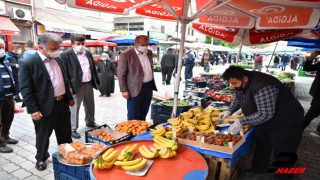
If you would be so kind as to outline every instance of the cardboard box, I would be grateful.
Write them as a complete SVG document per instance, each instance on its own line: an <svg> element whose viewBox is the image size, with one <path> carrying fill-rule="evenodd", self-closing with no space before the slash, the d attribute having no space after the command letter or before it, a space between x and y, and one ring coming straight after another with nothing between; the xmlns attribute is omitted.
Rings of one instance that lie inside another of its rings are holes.
<svg viewBox="0 0 320 180"><path fill-rule="evenodd" d="M222 146L210 144L205 143L204 141L204 137L202 138L199 136L203 133L196 132L196 134L200 134L198 135L196 141L192 140L185 139L179 138L180 136L185 135L191 133L189 132L188 132L180 134L177 138L179 143L182 144L189 145L201 148L202 149L210 150L224 153L229 154L233 154L246 140L244 136L242 136L241 140L235 145L233 147L232 142L229 142L229 147Z"/></svg>
<svg viewBox="0 0 320 180"><path fill-rule="evenodd" d="M101 143L107 145L111 145L116 144L121 142L130 140L133 136L130 132L130 134L128 134L118 131L112 129L107 125L103 125L95 129L90 130L85 132L86 142L87 143ZM116 139L117 140L112 141L108 141L97 137L99 135L104 132L110 135Z"/></svg>

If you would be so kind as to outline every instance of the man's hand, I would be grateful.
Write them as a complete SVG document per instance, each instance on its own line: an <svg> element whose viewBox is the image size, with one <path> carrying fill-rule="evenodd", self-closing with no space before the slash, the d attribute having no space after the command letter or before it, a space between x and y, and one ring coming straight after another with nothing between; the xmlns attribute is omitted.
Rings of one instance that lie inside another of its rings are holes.
<svg viewBox="0 0 320 180"><path fill-rule="evenodd" d="M69 100L69 106L74 106L75 102L73 98L72 100Z"/></svg>
<svg viewBox="0 0 320 180"><path fill-rule="evenodd" d="M126 99L130 99L130 95L129 92L122 92L122 96Z"/></svg>
<svg viewBox="0 0 320 180"><path fill-rule="evenodd" d="M228 128L228 130L232 135L237 134L240 132L242 126L239 119L235 119L234 123Z"/></svg>
<svg viewBox="0 0 320 180"><path fill-rule="evenodd" d="M230 111L223 111L225 112L221 112L219 115L219 118L224 119L232 114L231 113Z"/></svg>
<svg viewBox="0 0 320 180"><path fill-rule="evenodd" d="M40 120L43 116L40 111L36 112L31 114L32 119L36 121Z"/></svg>

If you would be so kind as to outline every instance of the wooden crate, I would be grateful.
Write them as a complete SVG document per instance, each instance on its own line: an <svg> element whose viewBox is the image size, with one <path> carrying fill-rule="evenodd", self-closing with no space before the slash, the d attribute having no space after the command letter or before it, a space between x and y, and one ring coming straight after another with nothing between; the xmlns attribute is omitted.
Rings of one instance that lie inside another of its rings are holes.
<svg viewBox="0 0 320 180"><path fill-rule="evenodd" d="M238 170L239 168L238 162L237 160L236 164L233 169L230 169L231 159L227 159L215 157L214 156L206 155L202 154L208 165L208 175L207 180L236 180L238 177Z"/></svg>

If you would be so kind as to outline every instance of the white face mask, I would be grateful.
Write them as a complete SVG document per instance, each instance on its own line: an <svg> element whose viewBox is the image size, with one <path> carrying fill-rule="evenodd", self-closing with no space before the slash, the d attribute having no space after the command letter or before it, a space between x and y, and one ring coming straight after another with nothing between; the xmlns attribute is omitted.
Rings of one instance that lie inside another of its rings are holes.
<svg viewBox="0 0 320 180"><path fill-rule="evenodd" d="M17 54L21 54L22 50L18 50L17 53Z"/></svg>
<svg viewBox="0 0 320 180"><path fill-rule="evenodd" d="M5 55L5 51L6 50L2 49L0 51L0 58L4 57Z"/></svg>
<svg viewBox="0 0 320 180"><path fill-rule="evenodd" d="M50 56L48 57L55 58L56 58L60 56L60 50L56 50L58 51L50 52L46 53Z"/></svg>
<svg viewBox="0 0 320 180"><path fill-rule="evenodd" d="M138 46L138 49L137 50L143 53L147 52L148 46Z"/></svg>
<svg viewBox="0 0 320 180"><path fill-rule="evenodd" d="M81 52L79 53L85 52L85 47L81 45L79 46L74 46L74 50L77 52Z"/></svg>

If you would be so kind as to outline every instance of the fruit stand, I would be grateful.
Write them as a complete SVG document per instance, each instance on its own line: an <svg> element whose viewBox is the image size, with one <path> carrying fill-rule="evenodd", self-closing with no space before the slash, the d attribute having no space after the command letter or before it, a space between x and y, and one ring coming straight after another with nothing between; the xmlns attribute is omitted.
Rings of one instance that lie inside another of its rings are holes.
<svg viewBox="0 0 320 180"><path fill-rule="evenodd" d="M110 179L116 179L120 180L125 179L149 179L166 176L166 179L186 179L193 180L194 178L203 179L207 177L208 172L208 168L206 163L202 156L197 153L193 150L185 146L181 146L177 151L177 155L173 158L168 159L162 158L158 158L154 159L150 168L147 173L143 177L128 175L125 170L119 167L115 167L107 170L94 168L92 164L90 167L90 173L91 179L102 180L107 178ZM136 140L134 141L129 141L112 146L114 149L119 151L119 152L127 146L138 144L138 146L144 145L148 147L153 145L153 140ZM137 151L135 154L136 158L140 158L141 156ZM100 155L104 154L108 150L107 149L101 152Z"/></svg>

